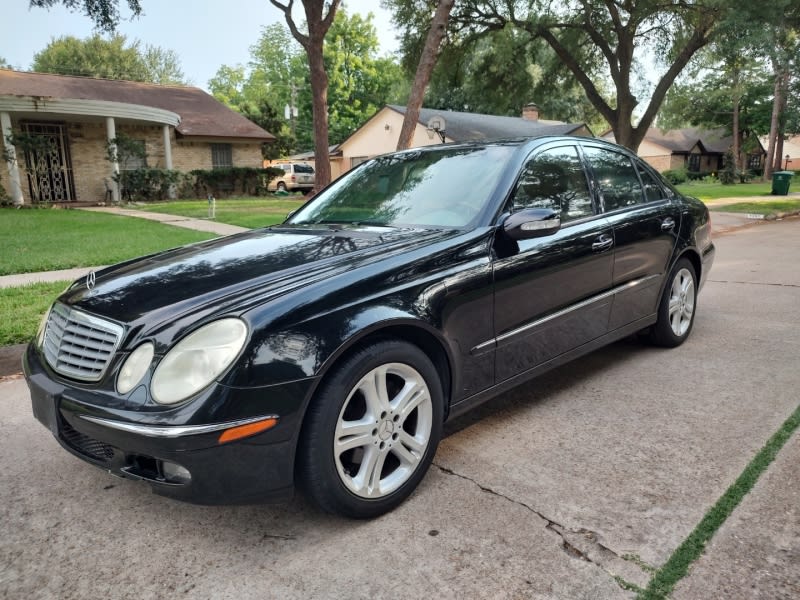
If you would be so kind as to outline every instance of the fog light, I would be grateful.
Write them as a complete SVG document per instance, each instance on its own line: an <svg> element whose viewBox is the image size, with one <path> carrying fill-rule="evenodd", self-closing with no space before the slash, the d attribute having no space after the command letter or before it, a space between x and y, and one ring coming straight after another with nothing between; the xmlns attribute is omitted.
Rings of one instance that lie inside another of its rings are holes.
<svg viewBox="0 0 800 600"><path fill-rule="evenodd" d="M161 470L162 474L167 481L171 483L188 484L191 482L191 474L186 468L178 464L166 461L161 461Z"/></svg>

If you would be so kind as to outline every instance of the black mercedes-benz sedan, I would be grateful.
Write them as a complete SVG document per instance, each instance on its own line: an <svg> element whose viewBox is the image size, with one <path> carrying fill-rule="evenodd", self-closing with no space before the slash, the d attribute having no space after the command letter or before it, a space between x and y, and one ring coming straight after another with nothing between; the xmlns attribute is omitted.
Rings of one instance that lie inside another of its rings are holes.
<svg viewBox="0 0 800 600"><path fill-rule="evenodd" d="M353 517L373 517L396 507L415 489L431 463L445 421L531 377L636 332L662 346L679 346L691 334L698 294L714 258L708 211L700 201L682 196L636 156L618 146L588 138L544 137L429 147L377 157L343 175L279 225L167 251L105 268L73 283L52 305L23 361L35 415L69 452L116 475L147 481L157 493L204 504L286 499L298 483L322 509Z"/></svg>

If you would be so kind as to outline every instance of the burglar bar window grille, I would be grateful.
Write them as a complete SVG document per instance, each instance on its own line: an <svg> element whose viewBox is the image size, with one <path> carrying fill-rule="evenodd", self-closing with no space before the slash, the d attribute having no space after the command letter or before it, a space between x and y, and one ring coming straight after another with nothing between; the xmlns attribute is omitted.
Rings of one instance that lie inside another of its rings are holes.
<svg viewBox="0 0 800 600"><path fill-rule="evenodd" d="M231 144L211 144L212 158L212 168L229 168L233 166L232 155L232 148Z"/></svg>

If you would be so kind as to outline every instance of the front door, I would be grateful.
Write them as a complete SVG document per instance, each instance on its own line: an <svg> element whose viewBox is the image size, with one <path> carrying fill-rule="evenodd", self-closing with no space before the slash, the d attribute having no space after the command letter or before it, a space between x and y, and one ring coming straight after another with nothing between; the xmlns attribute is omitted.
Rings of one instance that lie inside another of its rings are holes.
<svg viewBox="0 0 800 600"><path fill-rule="evenodd" d="M25 140L22 145L25 159L30 197L34 203L70 202L75 199L75 195L70 154L63 123L39 123L27 122L22 124Z"/></svg>
<svg viewBox="0 0 800 600"><path fill-rule="evenodd" d="M528 370L605 334L611 305L610 294L614 251L613 228L607 220L598 214L587 184L586 175L575 145L564 145L545 149L531 157L524 168L513 197L513 208L549 208L561 212L562 227L558 232L550 236L499 245L494 263L495 301L496 382L500 382Z"/></svg>

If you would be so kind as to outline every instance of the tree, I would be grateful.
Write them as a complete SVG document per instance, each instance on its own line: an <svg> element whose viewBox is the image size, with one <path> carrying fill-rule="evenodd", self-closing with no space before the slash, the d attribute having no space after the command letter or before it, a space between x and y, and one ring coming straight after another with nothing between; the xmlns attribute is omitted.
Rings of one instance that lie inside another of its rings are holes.
<svg viewBox="0 0 800 600"><path fill-rule="evenodd" d="M316 184L318 188L326 186L331 180L330 159L328 149L328 124L327 107L328 79L324 64L323 48L325 37L333 21L340 0L330 0L325 14L325 2L321 0L301 0L305 11L307 33L302 33L298 28L292 15L293 0L288 0L287 5L275 0L269 0L273 5L282 11L291 33L304 49L307 55L313 100L313 117L315 140Z"/></svg>
<svg viewBox="0 0 800 600"><path fill-rule="evenodd" d="M82 11L84 15L90 18L98 29L112 34L121 18L119 10L120 0L30 0L30 7L50 8L56 5L63 5L71 11ZM134 17L138 17L142 11L139 0L126 0L126 4Z"/></svg>
<svg viewBox="0 0 800 600"><path fill-rule="evenodd" d="M98 78L119 79L156 83L182 84L184 81L178 58L174 51L148 45L143 50L138 39L128 45L126 36L115 35L107 39L97 35L82 40L72 36L67 36L52 40L47 47L35 55L32 66L33 71L71 75L79 75Z"/></svg>
<svg viewBox="0 0 800 600"><path fill-rule="evenodd" d="M442 41L445 37L448 19L454 4L454 0L439 0L429 28L424 47L422 51L411 90L397 146L398 150L406 149L410 146L414 131L419 119L419 113L424 99L425 91L436 63Z"/></svg>
<svg viewBox="0 0 800 600"><path fill-rule="evenodd" d="M11 66L1 55L0 58L0 68L11 68Z"/></svg>
<svg viewBox="0 0 800 600"><path fill-rule="evenodd" d="M618 142L635 150L653 121L668 89L696 52L710 42L723 18L745 1L696 0L692 2L664 2L660 0L566 0L558 3L547 0L464 0L456 4L450 18L452 33L468 40L512 24L532 37L544 40L582 88L589 101L610 125ZM636 94L647 94L648 83L641 75L647 68L643 62L648 52L660 59L663 70L636 125L633 113L641 103ZM393 0L394 4L417 7L417 12L429 10L431 4L408 0ZM603 81L610 81L614 95L609 101L603 92ZM413 18L401 23L406 35L411 34ZM397 16L411 14L398 10Z"/></svg>

